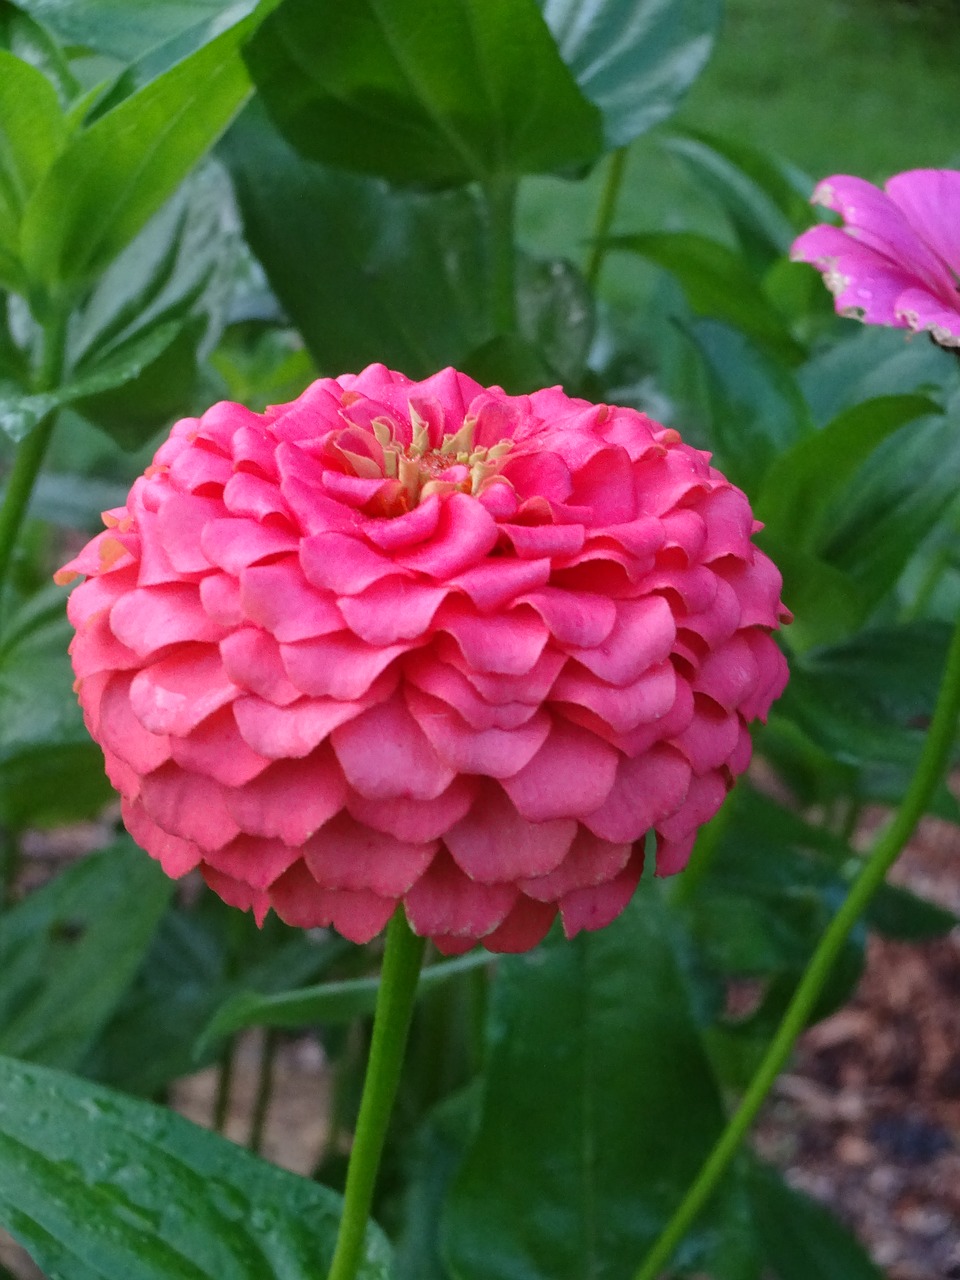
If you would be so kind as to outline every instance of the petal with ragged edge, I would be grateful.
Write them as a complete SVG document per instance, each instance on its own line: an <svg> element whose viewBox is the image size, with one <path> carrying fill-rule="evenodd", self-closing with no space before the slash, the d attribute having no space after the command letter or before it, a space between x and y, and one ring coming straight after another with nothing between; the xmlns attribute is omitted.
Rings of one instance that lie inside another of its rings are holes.
<svg viewBox="0 0 960 1280"><path fill-rule="evenodd" d="M433 800L447 789L454 780L455 771L440 759L399 693L372 708L332 731L331 741L349 785L362 796L372 800L403 798L418 800Z"/></svg>
<svg viewBox="0 0 960 1280"><path fill-rule="evenodd" d="M441 851L433 860L429 868L406 895L404 900L408 918L413 930L421 936L446 935L464 938L479 939L490 933L503 922L518 899L518 890L510 884L481 884L472 880L459 869L449 854Z"/></svg>
<svg viewBox="0 0 960 1280"><path fill-rule="evenodd" d="M337 891L320 888L301 859L271 886L269 894L271 904L281 919L291 926L303 928L332 927L349 940L359 944L367 943L385 927L396 906L396 900L385 899L370 891Z"/></svg>
<svg viewBox="0 0 960 1280"><path fill-rule="evenodd" d="M583 930L595 930L606 927L623 911L635 891L643 870L644 861L642 851L636 849L626 867L613 879L592 887L574 890L559 900L559 908L566 937L571 939Z"/></svg>
<svg viewBox="0 0 960 1280"><path fill-rule="evenodd" d="M615 782L603 804L581 820L591 832L605 840L618 842L639 840L649 829L681 806L687 797L691 783L690 766L680 752L670 746L658 746L638 758L620 758Z"/></svg>
<svg viewBox="0 0 960 1280"><path fill-rule="evenodd" d="M303 758L279 760L242 787L226 792L227 807L240 829L248 834L277 839L293 847L300 847L343 807L347 798L347 788L338 764L329 746L324 744Z"/></svg>
<svg viewBox="0 0 960 1280"><path fill-rule="evenodd" d="M543 822L553 819L591 813L604 803L617 777L618 754L610 745L577 725L557 719L538 751L525 766L503 779L503 787L521 814L533 822Z"/></svg>
<svg viewBox="0 0 960 1280"><path fill-rule="evenodd" d="M482 784L470 813L445 833L444 842L458 865L471 879L484 883L515 881L522 878L542 876L554 869L566 855L577 830L576 820L569 818L534 823L522 817L498 784L487 781Z"/></svg>
<svg viewBox="0 0 960 1280"><path fill-rule="evenodd" d="M550 729L550 718L540 710L525 723L512 730L497 729L475 730L446 704L408 686L404 692L410 711L440 757L452 770L468 774L478 774L496 778L507 778L518 772L540 748Z"/></svg>
<svg viewBox="0 0 960 1280"><path fill-rule="evenodd" d="M142 725L152 733L184 736L205 718L237 697L241 691L227 676L223 669L217 648L212 645L182 645L169 655L144 668L133 679L130 686L130 702L134 713Z"/></svg>
<svg viewBox="0 0 960 1280"><path fill-rule="evenodd" d="M143 777L139 797L147 815L163 830L196 844L206 851L221 847L241 833L227 807L225 789L211 779L198 774L189 773L173 763L169 763Z"/></svg>
<svg viewBox="0 0 960 1280"><path fill-rule="evenodd" d="M407 892L427 869L439 847L438 842L408 843L359 823L344 811L330 820L303 846L304 859L313 877L322 888L341 891L371 891L385 898L397 897Z"/></svg>

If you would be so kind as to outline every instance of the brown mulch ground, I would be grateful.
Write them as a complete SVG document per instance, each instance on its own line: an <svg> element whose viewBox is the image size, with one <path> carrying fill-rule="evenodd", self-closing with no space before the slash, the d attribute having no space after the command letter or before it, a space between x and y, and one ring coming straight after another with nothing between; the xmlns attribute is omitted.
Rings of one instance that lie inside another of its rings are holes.
<svg viewBox="0 0 960 1280"><path fill-rule="evenodd" d="M757 1150L784 1170L791 1183L829 1205L863 1241L889 1280L960 1280L960 928L948 937L921 945L871 939L866 969L853 1001L802 1037L791 1070L781 1077L756 1133ZM321 1050L309 1036L284 1042L277 1057L275 1084L265 1130L264 1154L277 1163L306 1174L315 1164L324 1144L329 1075ZM918 893L960 913L960 829L928 820L897 866L894 877ZM233 1099L226 1132L237 1141L247 1141L259 1058L259 1033L252 1033L240 1045L235 1062ZM214 1068L178 1083L173 1096L176 1107L198 1123L210 1124L217 1081ZM43 1280L23 1254L0 1234L0 1262L19 1280Z"/></svg>
<svg viewBox="0 0 960 1280"><path fill-rule="evenodd" d="M783 1168L791 1182L830 1206L859 1236L890 1280L960 1280L960 929L948 937L922 944L904 944L874 938L869 942L867 967L853 1001L802 1037L791 1072L781 1077L756 1137L759 1150ZM960 830L928 820L899 863L893 878L932 900L960 913Z"/></svg>

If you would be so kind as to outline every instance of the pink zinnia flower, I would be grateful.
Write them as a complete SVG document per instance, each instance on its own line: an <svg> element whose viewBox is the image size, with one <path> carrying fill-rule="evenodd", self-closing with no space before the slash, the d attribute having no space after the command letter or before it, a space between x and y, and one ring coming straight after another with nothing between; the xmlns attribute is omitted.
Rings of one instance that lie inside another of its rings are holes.
<svg viewBox="0 0 960 1280"><path fill-rule="evenodd" d="M887 182L884 192L858 177L836 176L823 180L814 191L812 200L843 215L844 227L816 226L796 239L791 252L792 259L813 263L824 275L825 282L835 295L837 312L869 323L929 332L936 342L946 347L960 347L960 172L948 170L915 170L896 175Z"/></svg>
<svg viewBox="0 0 960 1280"><path fill-rule="evenodd" d="M683 867L698 827L713 815L751 755L748 721L765 716L788 673L770 633L784 618L778 571L750 540L756 526L746 498L677 435L631 409L591 405L552 389L516 398L448 369L421 383L373 365L359 375L317 381L296 401L259 415L230 402L178 423L130 494L127 507L104 514L107 527L57 577L88 576L69 598L78 695L135 839L175 877L197 867L221 898L262 918L270 908L296 927L331 926L360 943L379 933L401 900L413 928L451 954L481 942L491 950L520 951L539 942L559 910L568 935L606 925L627 905L642 871L644 834L655 831L660 875Z"/></svg>

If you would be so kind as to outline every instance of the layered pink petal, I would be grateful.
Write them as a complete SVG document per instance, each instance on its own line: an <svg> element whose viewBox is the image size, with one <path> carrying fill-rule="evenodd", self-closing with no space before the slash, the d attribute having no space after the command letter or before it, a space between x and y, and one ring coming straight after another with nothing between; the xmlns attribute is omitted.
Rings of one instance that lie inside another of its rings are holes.
<svg viewBox="0 0 960 1280"><path fill-rule="evenodd" d="M459 867L472 879L484 883L504 882L545 875L556 867L566 855L577 830L577 824L573 818L533 822L522 817L501 787L492 782L486 782L480 789L475 802L469 813L445 833L444 842Z"/></svg>
<svg viewBox="0 0 960 1280"><path fill-rule="evenodd" d="M605 925L620 912L638 883L644 834L656 831L658 874L674 871L750 756L749 721L765 715L787 679L784 659L769 633L790 617L780 602L780 575L751 541L757 529L745 497L678 435L632 410L572 400L559 387L513 398L447 369L421 384L375 364L358 375L320 379L295 400L258 415L227 403L176 425L123 506L103 515L107 526L59 575L88 575L69 600L78 696L133 834L172 876L197 867L222 899L263 919L271 907L295 927L331 927L359 943L374 938L397 908L445 954L461 954L479 941L491 951L524 951L544 937L559 909L567 935ZM930 274L889 303L904 322L945 332L954 302ZM895 207L903 225L936 241L930 252L945 272L932 180L922 179ZM882 245L838 233L843 251L883 257ZM883 201L860 224L873 236Z"/></svg>

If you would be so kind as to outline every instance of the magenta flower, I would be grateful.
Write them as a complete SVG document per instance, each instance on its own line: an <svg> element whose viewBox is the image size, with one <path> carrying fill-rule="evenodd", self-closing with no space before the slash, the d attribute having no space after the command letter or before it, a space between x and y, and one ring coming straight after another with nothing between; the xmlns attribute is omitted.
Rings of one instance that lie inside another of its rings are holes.
<svg viewBox="0 0 960 1280"><path fill-rule="evenodd" d="M419 384L373 365L359 375L316 381L299 399L259 415L229 402L177 424L127 502L57 579L88 575L69 598L77 688L90 731L100 744L131 835L175 877L196 867L225 901L263 916L271 908L296 927L331 926L360 943L379 933L401 900L413 929L452 954L481 942L492 951L523 951L539 942L559 910L567 935L607 925L629 901L642 870L644 834L656 832L658 874L682 869L699 826L712 816L751 756L748 722L765 714L786 683L786 665L769 632L785 619L779 573L750 540L756 527L746 498L677 435L630 409L591 405L554 389L514 398L449 369Z"/></svg>
<svg viewBox="0 0 960 1280"><path fill-rule="evenodd" d="M949 170L914 170L891 177L882 191L858 177L836 176L822 181L814 192L812 200L843 215L844 227L821 225L806 231L793 245L791 258L816 265L836 298L836 312L869 323L929 332L935 341L945 347L960 348L960 172Z"/></svg>

